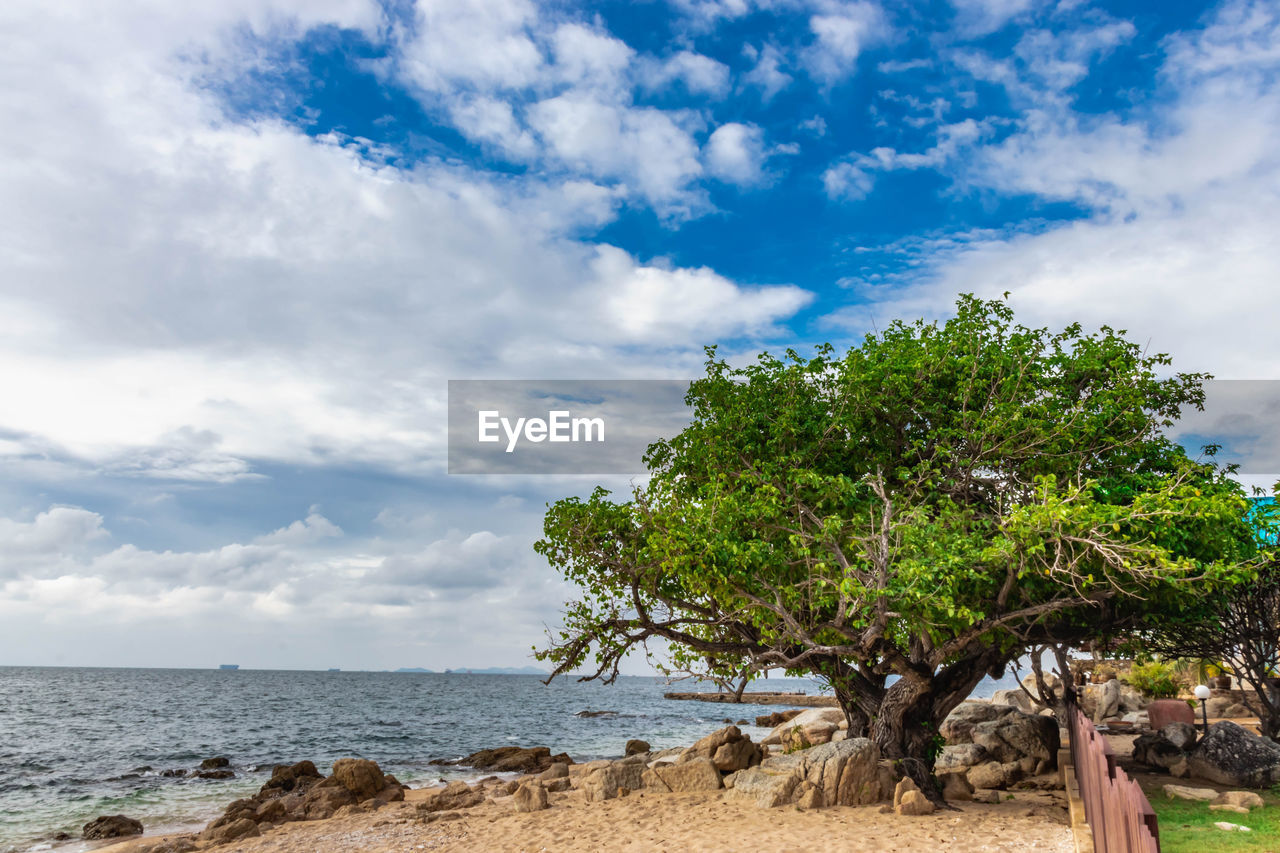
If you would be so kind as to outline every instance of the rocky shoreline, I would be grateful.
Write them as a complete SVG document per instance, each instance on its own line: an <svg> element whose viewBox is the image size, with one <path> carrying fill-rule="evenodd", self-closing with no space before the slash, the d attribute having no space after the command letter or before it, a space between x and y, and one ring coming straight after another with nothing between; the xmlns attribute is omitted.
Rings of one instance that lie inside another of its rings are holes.
<svg viewBox="0 0 1280 853"><path fill-rule="evenodd" d="M877 812L915 818L934 814L936 806L905 777L897 763L883 758L872 740L849 737L839 709L810 707L757 716L756 723L773 727L757 744L736 725L726 725L686 747L656 750L639 738L626 742L622 757L580 763L547 747L504 746L433 764L464 767L493 774L474 782L455 781L439 788L412 791L371 761L351 758L337 760L326 777L310 761L278 766L256 795L234 801L201 831L158 838L136 838L141 827L124 816L104 816L101 829L136 836L124 849L132 853L184 853L244 843L306 824L393 812L395 819L423 826L464 820L486 808L522 815L544 811L566 796L583 805L603 804L633 796L698 795L770 812L785 806L801 811L879 806ZM944 796L949 803L1001 803L1000 790L1013 787L1039 797L1033 815L1059 826L1066 824L1065 805L1054 770L1059 734L1053 720L983 702L966 704L949 735L969 738L967 755L980 751L983 768L961 764L959 752L942 752L938 768ZM975 775L981 776L983 785L971 784ZM977 715L971 707L989 709Z"/></svg>

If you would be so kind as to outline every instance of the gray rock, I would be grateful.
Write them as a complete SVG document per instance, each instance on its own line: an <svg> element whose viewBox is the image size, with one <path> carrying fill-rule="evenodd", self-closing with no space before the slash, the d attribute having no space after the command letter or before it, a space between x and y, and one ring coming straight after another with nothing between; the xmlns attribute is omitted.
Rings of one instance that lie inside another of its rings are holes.
<svg viewBox="0 0 1280 853"><path fill-rule="evenodd" d="M644 788L644 773L647 767L642 763L628 763L617 761L596 769L581 779L579 786L588 802L599 802L617 797L619 790L632 791Z"/></svg>
<svg viewBox="0 0 1280 853"><path fill-rule="evenodd" d="M1058 725L1054 719L1013 711L997 719L976 724L971 731L972 742L984 748L993 759L1003 763L1015 762L1027 757L1054 762L1060 745L1060 737Z"/></svg>
<svg viewBox="0 0 1280 853"><path fill-rule="evenodd" d="M1195 727L1189 723L1181 722L1173 722L1161 729L1159 733L1165 740L1180 750L1187 752L1191 751L1196 742L1197 734Z"/></svg>
<svg viewBox="0 0 1280 853"><path fill-rule="evenodd" d="M677 793L718 790L723 786L719 771L710 759L698 758L691 761L657 767L646 773L652 773L661 784L652 784L649 775L644 777L648 787Z"/></svg>
<svg viewBox="0 0 1280 853"><path fill-rule="evenodd" d="M85 824L82 829L82 838L86 840L99 840L143 834L143 826L140 821L123 815L101 816Z"/></svg>
<svg viewBox="0 0 1280 853"><path fill-rule="evenodd" d="M1105 718L1117 715L1120 709L1121 692L1121 684L1116 678L1098 686L1095 699L1096 705L1093 718L1095 722L1100 722Z"/></svg>
<svg viewBox="0 0 1280 853"><path fill-rule="evenodd" d="M1266 787L1280 781L1280 745L1256 735L1229 721L1221 721L1212 725L1188 759L1188 767L1192 776L1234 787Z"/></svg>
<svg viewBox="0 0 1280 853"><path fill-rule="evenodd" d="M995 720L1011 710L1009 707L993 705L987 702L971 700L963 702L951 711L939 728L939 732L948 744L972 743L972 729L979 723Z"/></svg>
<svg viewBox="0 0 1280 853"><path fill-rule="evenodd" d="M624 755L629 756L641 753L648 753L650 750L650 744L644 740L636 739L631 739L626 742L624 750Z"/></svg>
<svg viewBox="0 0 1280 853"><path fill-rule="evenodd" d="M733 774L733 789L735 796L752 799L761 807L771 807L794 802L808 790L802 782L822 791L823 805L854 805L874 803L884 795L878 747L866 738L852 738L820 745L801 752L767 758L759 765Z"/></svg>
<svg viewBox="0 0 1280 853"><path fill-rule="evenodd" d="M942 773L963 770L990 761L991 757L984 747L971 743L959 744L949 745L944 748L935 761L934 769L935 773Z"/></svg>
<svg viewBox="0 0 1280 853"><path fill-rule="evenodd" d="M548 808L548 797L547 790L539 782L522 783L516 790L512 796L517 812L524 813L538 811Z"/></svg>
<svg viewBox="0 0 1280 853"><path fill-rule="evenodd" d="M1132 747L1132 757L1135 762L1154 768L1169 769L1187 757L1184 750L1173 744L1161 733L1141 735L1134 740ZM1176 723L1169 726L1185 725Z"/></svg>
<svg viewBox="0 0 1280 853"><path fill-rule="evenodd" d="M1020 689L997 690L990 699L991 704L1004 706L1013 707L1025 713L1033 713L1035 709L1029 696Z"/></svg>

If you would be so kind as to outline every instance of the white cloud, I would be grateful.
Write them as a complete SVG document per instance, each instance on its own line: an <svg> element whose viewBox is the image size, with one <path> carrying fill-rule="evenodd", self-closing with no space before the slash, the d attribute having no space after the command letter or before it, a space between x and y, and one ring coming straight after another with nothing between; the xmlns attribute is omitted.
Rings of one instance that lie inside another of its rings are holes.
<svg viewBox="0 0 1280 853"><path fill-rule="evenodd" d="M675 121L679 117L657 109L625 107L576 94L567 94L536 103L528 109L530 123L546 143L548 154L570 168L595 178L632 184L635 192L662 210L687 210L690 184L701 175L702 169L697 156L697 146L690 131Z"/></svg>
<svg viewBox="0 0 1280 853"><path fill-rule="evenodd" d="M802 54L802 60L812 76L821 83L831 85L853 73L859 56L866 47L887 37L889 30L887 21L880 7L870 2L851 2L838 4L824 4L824 10L810 17L809 26L815 40Z"/></svg>
<svg viewBox="0 0 1280 853"><path fill-rule="evenodd" d="M469 138L478 142L491 144L505 154L517 160L527 160L537 153L537 145L533 135L517 120L510 102L486 96L462 96L450 105L450 115L455 126Z"/></svg>
<svg viewBox="0 0 1280 853"><path fill-rule="evenodd" d="M958 174L979 187L1083 204L1093 212L1090 218L1029 233L977 237L921 257L916 285L891 293L867 293L878 305L841 312L839 322L864 329L870 317L936 315L962 290L994 297L1006 291L1025 322L1058 326L1072 321L1123 328L1152 351L1173 353L1175 370L1207 370L1224 379L1280 376L1280 353L1271 345L1273 317L1280 316L1280 292L1273 284L1280 264L1280 156L1272 141L1280 134L1280 102L1277 85L1280 58L1256 37L1259 29L1280 38L1275 15L1264 15L1250 3L1224 5L1202 33L1185 33L1172 39L1162 76L1179 82L1174 99L1138 119L1076 115L1061 103L1025 112L1016 131L998 143L976 149ZM1227 56L1241 60L1237 67L1218 61Z"/></svg>
<svg viewBox="0 0 1280 853"><path fill-rule="evenodd" d="M728 92L730 75L728 66L711 58L688 50L684 50L664 59L645 57L636 70L641 87L651 91L665 90L679 80L689 94L721 99Z"/></svg>
<svg viewBox="0 0 1280 853"><path fill-rule="evenodd" d="M782 53L775 45L768 44L758 50L749 45L744 48L744 55L754 60L755 64L742 78L744 85L760 89L762 101L768 102L791 83L793 78L782 69L783 61Z"/></svg>
<svg viewBox="0 0 1280 853"><path fill-rule="evenodd" d="M709 269L669 269L652 265L639 266L624 251L611 247L600 247L593 266L594 272L610 291L601 317L610 327L618 328L627 340L676 343L696 335L694 328L706 329L714 333L716 329L746 328L763 334L777 318L789 316L807 304L812 295L791 285L748 289L738 286Z"/></svg>
<svg viewBox="0 0 1280 853"><path fill-rule="evenodd" d="M956 12L956 26L960 33L969 37L986 35L1001 29L1016 17L1032 9L1035 0L950 0Z"/></svg>
<svg viewBox="0 0 1280 853"><path fill-rule="evenodd" d="M731 122L720 126L710 136L704 148L704 158L708 171L722 181L744 187L760 183L764 178L763 166L766 156L763 134L760 128L754 125Z"/></svg>
<svg viewBox="0 0 1280 853"><path fill-rule="evenodd" d="M425 0L414 5L413 31L402 34L399 59L404 72L414 83L431 92L450 92L456 87L473 87L481 91L522 89L533 85L543 73L545 58L529 31L538 21L538 8L529 0Z"/></svg>

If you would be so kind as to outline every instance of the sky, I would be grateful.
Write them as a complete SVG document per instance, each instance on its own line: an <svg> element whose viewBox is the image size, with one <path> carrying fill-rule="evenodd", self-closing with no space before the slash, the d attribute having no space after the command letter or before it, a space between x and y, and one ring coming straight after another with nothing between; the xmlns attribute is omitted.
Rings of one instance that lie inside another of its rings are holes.
<svg viewBox="0 0 1280 853"><path fill-rule="evenodd" d="M895 319L946 319L961 292L1007 298L1028 325L1113 325L1185 369L1234 380L1280 380L1280 4L994 0L878 4L869 0L682 0L583 4L510 0L231 0L215 3L10 0L0 5L0 664L390 668L522 665L573 593L532 550L547 501L627 479L446 474L448 379L664 379L696 376L710 343L735 362L790 346L848 345Z"/></svg>

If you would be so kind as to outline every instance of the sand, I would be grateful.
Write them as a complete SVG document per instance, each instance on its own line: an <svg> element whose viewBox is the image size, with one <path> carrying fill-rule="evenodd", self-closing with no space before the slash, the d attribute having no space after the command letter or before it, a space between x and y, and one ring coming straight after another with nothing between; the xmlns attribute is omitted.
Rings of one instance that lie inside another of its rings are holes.
<svg viewBox="0 0 1280 853"><path fill-rule="evenodd" d="M254 838L212 848L220 853L298 853L317 851L368 851L374 853L429 851L483 851L596 853L600 851L754 851L769 853L821 851L1062 851L1073 851L1070 833L1051 794L1021 790L1000 804L956 803L957 809L918 818L880 813L879 806L833 807L803 812L793 807L762 809L727 792L680 794L634 792L629 796L600 803L586 803L579 791L550 795L551 808L533 813L517 813L509 796L458 812L462 818L424 823L415 806L429 795L427 790L408 791L405 803L391 804L375 812L337 816L328 820L285 824ZM160 839L144 838L104 848L98 853L128 853Z"/></svg>

